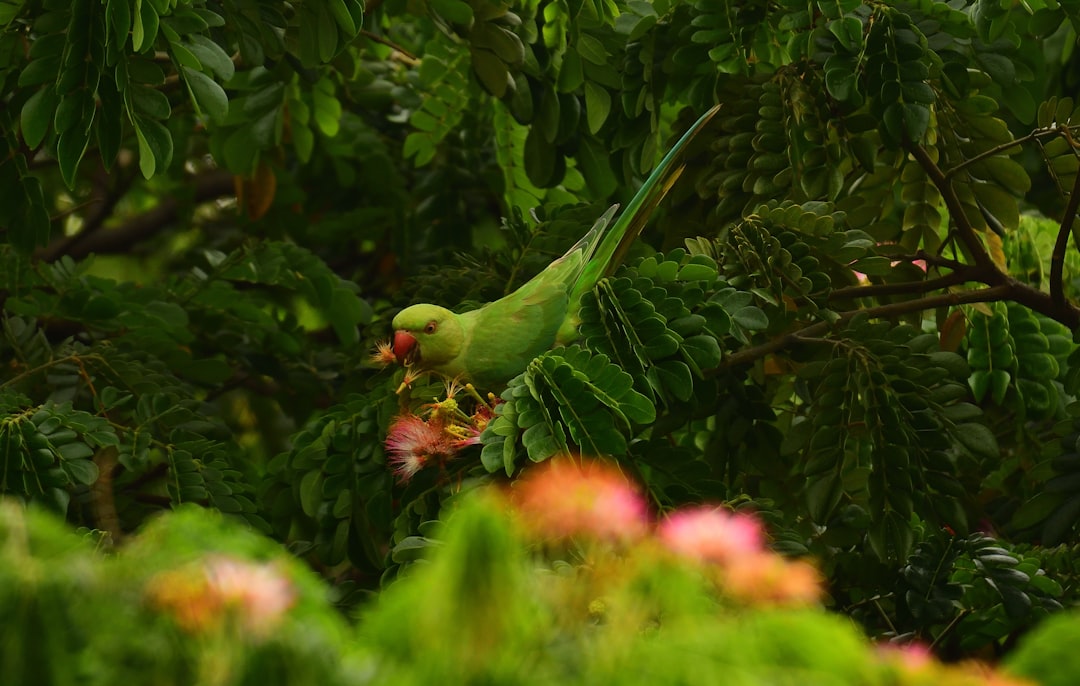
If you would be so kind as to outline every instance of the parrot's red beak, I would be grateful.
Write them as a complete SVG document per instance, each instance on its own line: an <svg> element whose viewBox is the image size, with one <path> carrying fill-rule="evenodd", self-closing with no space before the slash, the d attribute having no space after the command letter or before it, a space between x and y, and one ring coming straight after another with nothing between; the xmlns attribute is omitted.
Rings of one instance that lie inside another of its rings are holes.
<svg viewBox="0 0 1080 686"><path fill-rule="evenodd" d="M393 345L393 351L398 363L404 365L408 361L410 356L416 349L417 340L408 332L404 330L398 330L394 332Z"/></svg>

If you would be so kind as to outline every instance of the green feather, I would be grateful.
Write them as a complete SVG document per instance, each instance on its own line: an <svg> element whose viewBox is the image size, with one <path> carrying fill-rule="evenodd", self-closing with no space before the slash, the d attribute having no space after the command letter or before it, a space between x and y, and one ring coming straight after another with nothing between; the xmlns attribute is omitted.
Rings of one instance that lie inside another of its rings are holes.
<svg viewBox="0 0 1080 686"><path fill-rule="evenodd" d="M476 310L459 314L431 304L413 305L401 311L393 320L394 331L406 332L415 338L419 354L418 366L452 377L460 377L484 388L500 385L523 371L531 360L553 346L566 344L576 339L581 297L617 267L630 244L637 238L656 206L668 192L682 171L681 152L719 110L717 106L708 111L680 139L653 171L617 221L609 226L618 206L610 207L574 246L532 279L513 292Z"/></svg>

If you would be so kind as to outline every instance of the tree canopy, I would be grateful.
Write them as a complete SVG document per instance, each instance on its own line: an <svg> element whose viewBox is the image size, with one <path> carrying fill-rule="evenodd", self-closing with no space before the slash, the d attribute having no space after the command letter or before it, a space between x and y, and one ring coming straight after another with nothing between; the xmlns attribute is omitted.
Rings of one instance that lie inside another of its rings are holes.
<svg viewBox="0 0 1080 686"><path fill-rule="evenodd" d="M664 0L0 0L0 493L45 506L118 542L156 512L192 502L237 517L281 541L335 584L349 604L427 552L433 526L450 501L481 483L510 480L560 453L603 456L642 483L657 514L702 501L758 512L780 553L816 558L827 581L831 606L860 620L872 634L914 636L953 656L999 645L1077 597L1074 555L1080 512L1079 307L1080 103L1075 102L1080 2L1049 0L774 1ZM628 201L674 140L717 102L722 110L690 147L686 168L623 268L584 297L579 344L542 354L504 388L467 389L378 364L394 312L415 301L466 310L510 292L573 244L611 203ZM410 455L405 432L430 432L442 451Z"/></svg>

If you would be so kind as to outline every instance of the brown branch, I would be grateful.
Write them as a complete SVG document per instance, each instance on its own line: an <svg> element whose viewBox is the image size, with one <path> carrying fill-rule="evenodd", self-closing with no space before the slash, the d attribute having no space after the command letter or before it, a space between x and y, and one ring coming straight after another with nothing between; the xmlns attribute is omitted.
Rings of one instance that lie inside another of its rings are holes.
<svg viewBox="0 0 1080 686"><path fill-rule="evenodd" d="M967 216L959 199L949 180L923 147L910 141L905 141L906 147L923 169L941 194L956 227L957 233L974 260L977 267L999 275L995 280L999 282L1006 277L997 268L983 246Z"/></svg>
<svg viewBox="0 0 1080 686"><path fill-rule="evenodd" d="M1051 257L1050 272L1050 291L1053 302L1058 305L1064 305L1066 301L1064 290L1063 277L1065 256L1068 246L1076 214L1080 206L1080 174L1077 174L1071 191L1068 200Z"/></svg>
<svg viewBox="0 0 1080 686"><path fill-rule="evenodd" d="M845 322L857 315L863 313L872 318L885 318L943 307L950 307L981 302L991 302L1011 300L1058 321L1072 330L1080 326L1080 309L1070 303L1056 304L1050 295L1006 276L1005 282L982 289L943 294L912 300L843 312L835 322L819 322L788 333L755 346L728 355L712 373L735 366L749 363L786 347L803 343L807 339L822 335L837 323Z"/></svg>
<svg viewBox="0 0 1080 686"><path fill-rule="evenodd" d="M92 253L126 253L134 245L152 237L178 220L183 203L182 198L171 196L161 200L156 207L133 217L118 226L96 231L84 236L85 231L73 237L55 242L40 253L41 258L50 261L66 255L78 260ZM223 170L210 172L193 180L194 189L190 201L197 204L234 194L233 174Z"/></svg>
<svg viewBox="0 0 1080 686"><path fill-rule="evenodd" d="M37 252L36 257L46 261L52 261L61 255L68 254L79 244L85 241L102 227L120 201L130 188L133 177L118 171L116 175L118 179L114 187L108 187L109 173L101 165L94 181L95 194L80 208L88 210L78 234L59 239ZM53 217L54 222L59 218Z"/></svg>
<svg viewBox="0 0 1080 686"><path fill-rule="evenodd" d="M839 288L829 293L829 300L912 294L919 294L950 287L972 281L981 281L973 268L963 266L966 268L932 279L898 283L876 284Z"/></svg>
<svg viewBox="0 0 1080 686"><path fill-rule="evenodd" d="M119 464L118 459L118 449L114 446L105 446L98 450L93 459L99 470L98 478L90 487L91 499L91 507L96 528L109 534L113 544L120 542L124 534L120 525L120 521L115 502L113 484L114 475Z"/></svg>

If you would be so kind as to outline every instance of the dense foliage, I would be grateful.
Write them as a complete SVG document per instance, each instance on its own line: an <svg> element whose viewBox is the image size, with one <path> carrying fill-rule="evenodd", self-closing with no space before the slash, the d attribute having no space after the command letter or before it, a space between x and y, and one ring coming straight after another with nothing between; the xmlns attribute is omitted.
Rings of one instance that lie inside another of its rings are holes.
<svg viewBox="0 0 1080 686"><path fill-rule="evenodd" d="M447 503L479 482L507 481L564 452L604 456L641 481L657 514L700 501L759 512L781 553L815 558L827 580L827 606L856 618L872 636L917 638L948 657L1005 650L1037 620L1077 600L1076 536L1080 519L1080 355L1071 333L1080 323L1080 257L1073 235L1080 187L1075 58L1080 5L1072 1L724 2L712 0L318 0L0 0L0 492L53 510L117 545L155 513L191 502L229 514L276 538L335 585L341 605L353 606L427 551ZM627 201L673 139L716 102L722 111L692 145L685 170L625 266L584 298L580 343L543 354L504 388L471 389L382 367L369 356L398 308L416 300L467 309L514 289L573 244L610 203ZM409 437L425 437L430 454L413 454Z"/></svg>

